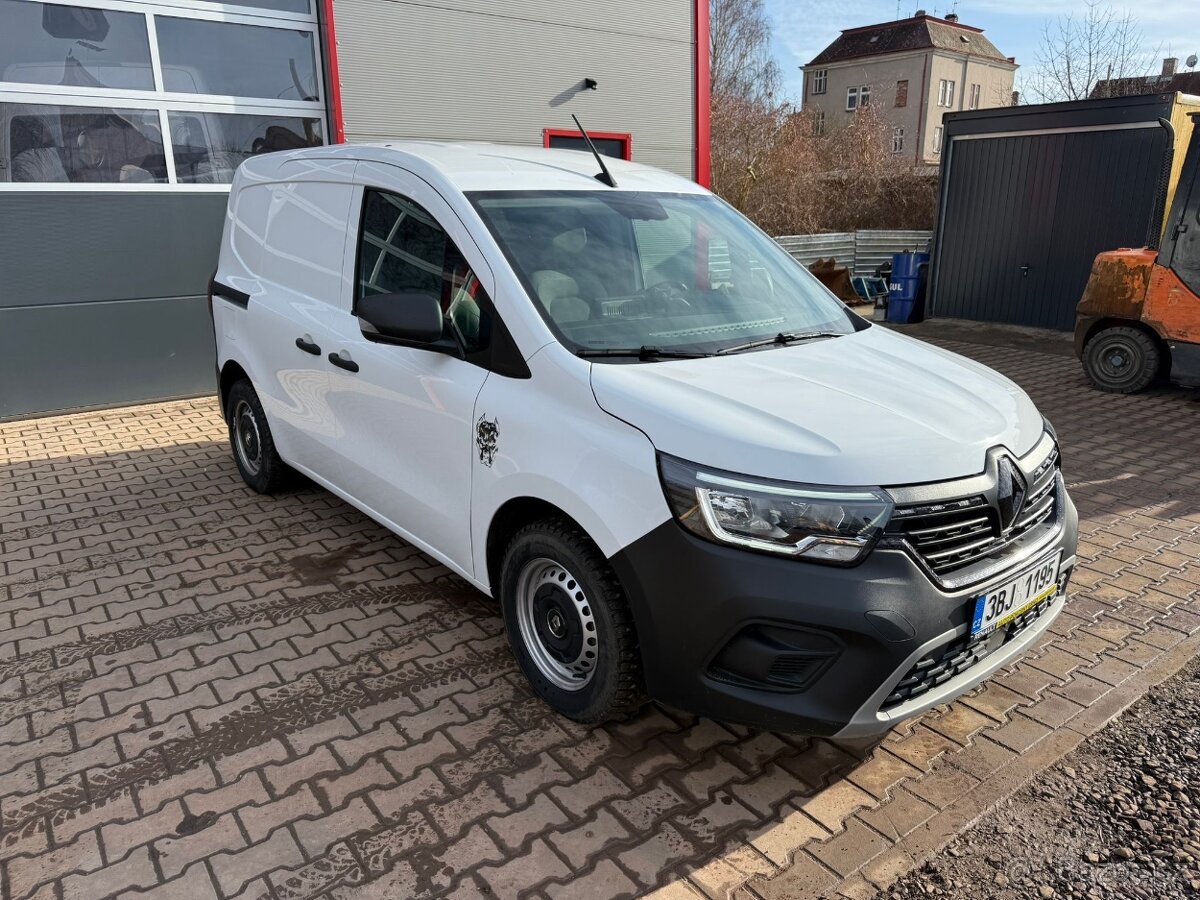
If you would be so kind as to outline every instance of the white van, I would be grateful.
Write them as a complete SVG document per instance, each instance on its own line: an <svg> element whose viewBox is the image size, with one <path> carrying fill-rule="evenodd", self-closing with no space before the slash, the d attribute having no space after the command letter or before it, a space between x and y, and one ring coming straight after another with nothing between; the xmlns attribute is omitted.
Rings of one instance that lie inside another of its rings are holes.
<svg viewBox="0 0 1200 900"><path fill-rule="evenodd" d="M252 489L272 493L297 469L435 558L500 603L514 655L537 693L564 715L589 723L630 714L648 696L690 711L758 727L839 736L871 735L968 690L1037 641L1063 607L1077 544L1077 514L1063 487L1056 436L1021 388L982 365L860 319L734 209L690 181L641 165L610 159L606 172L588 152L412 142L322 147L249 158L235 175L212 294L221 400L237 465Z"/></svg>

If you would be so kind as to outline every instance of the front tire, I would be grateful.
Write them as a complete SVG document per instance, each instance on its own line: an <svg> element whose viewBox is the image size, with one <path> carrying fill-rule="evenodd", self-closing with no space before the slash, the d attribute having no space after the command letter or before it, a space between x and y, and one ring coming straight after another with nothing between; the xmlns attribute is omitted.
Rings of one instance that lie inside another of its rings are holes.
<svg viewBox="0 0 1200 900"><path fill-rule="evenodd" d="M226 420L228 424L231 449L241 477L249 487L261 494L272 494L288 486L293 472L279 456L261 403L249 379L241 379L230 388L226 403Z"/></svg>
<svg viewBox="0 0 1200 900"><path fill-rule="evenodd" d="M526 526L515 535L505 553L501 571L499 596L509 642L520 668L537 694L559 713L586 724L623 719L636 712L645 702L639 651L632 615L617 577L597 547L574 525L562 519L549 519Z"/></svg>
<svg viewBox="0 0 1200 900"><path fill-rule="evenodd" d="M1163 357L1158 344L1150 335L1140 329L1124 326L1115 326L1103 330L1088 340L1083 353L1083 365L1085 373L1094 386L1103 391L1122 394L1130 394L1144 390L1155 382L1163 366Z"/></svg>

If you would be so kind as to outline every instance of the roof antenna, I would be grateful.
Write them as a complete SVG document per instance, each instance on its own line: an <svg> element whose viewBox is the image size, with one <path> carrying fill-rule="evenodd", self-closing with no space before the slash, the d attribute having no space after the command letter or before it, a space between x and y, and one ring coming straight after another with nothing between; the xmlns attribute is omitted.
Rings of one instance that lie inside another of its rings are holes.
<svg viewBox="0 0 1200 900"><path fill-rule="evenodd" d="M572 117L580 131L589 148L593 154L602 172L594 176L599 181L612 188L616 188L617 184L604 162L603 158L596 148L576 115L572 114Z"/></svg>

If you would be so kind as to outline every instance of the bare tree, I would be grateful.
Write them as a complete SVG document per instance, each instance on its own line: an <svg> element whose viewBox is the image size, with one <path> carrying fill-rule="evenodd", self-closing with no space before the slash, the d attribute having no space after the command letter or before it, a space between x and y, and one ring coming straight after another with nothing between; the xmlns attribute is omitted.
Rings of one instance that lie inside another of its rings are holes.
<svg viewBox="0 0 1200 900"><path fill-rule="evenodd" d="M770 51L770 27L762 0L709 0L711 21L711 153L713 190L772 234L811 233L869 227L930 227L936 180L915 174L905 155L892 152L892 127L877 109L865 106L856 113L851 124L817 130L814 115L778 98L780 71Z"/></svg>
<svg viewBox="0 0 1200 900"><path fill-rule="evenodd" d="M714 98L734 97L773 105L779 87L780 70L770 51L770 24L765 11L763 0L710 0L710 36L711 90Z"/></svg>
<svg viewBox="0 0 1200 900"><path fill-rule="evenodd" d="M1143 34L1131 12L1117 10L1100 0L1087 0L1082 14L1071 13L1047 22L1043 29L1041 44L1036 55L1036 67L1025 83L1025 90L1040 102L1087 99L1091 95L1097 84L1146 74L1149 70L1149 56L1143 49ZM1128 92L1114 87L1114 92Z"/></svg>
<svg viewBox="0 0 1200 900"><path fill-rule="evenodd" d="M721 129L714 109L713 177L717 192L771 234L801 234L869 228L931 228L937 179L913 168L910 154L893 152L893 124L874 105L858 109L851 123L817 134L813 114L784 107L771 114L749 104L725 104Z"/></svg>

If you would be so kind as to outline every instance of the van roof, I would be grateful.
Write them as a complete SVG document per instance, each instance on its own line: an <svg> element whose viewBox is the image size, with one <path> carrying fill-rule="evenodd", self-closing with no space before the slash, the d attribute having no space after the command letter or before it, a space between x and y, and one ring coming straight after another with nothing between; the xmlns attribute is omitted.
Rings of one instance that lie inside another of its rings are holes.
<svg viewBox="0 0 1200 900"><path fill-rule="evenodd" d="M593 156L585 151L539 148L467 142L411 141L330 145L261 155L249 158L241 165L255 181L288 178L288 163L300 161L310 164L319 160L337 161L358 160L402 166L431 181L445 181L462 191L507 190L609 190L594 178L599 170ZM683 193L703 193L704 189L690 180L663 170L606 156L605 161L617 182L619 190L653 191Z"/></svg>

